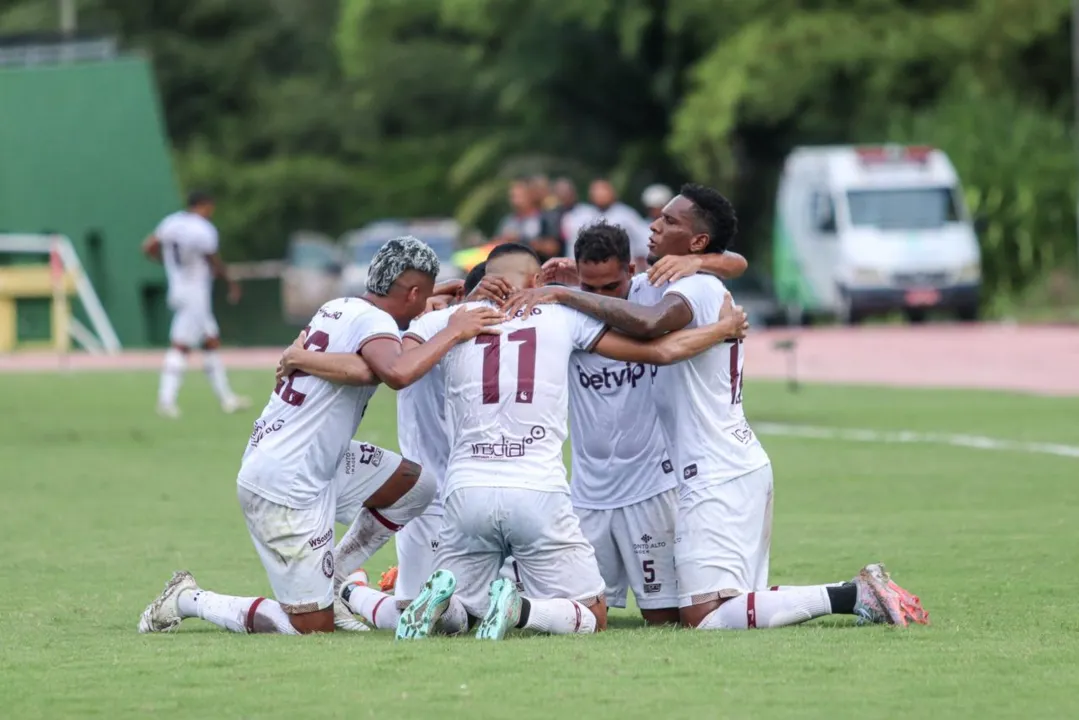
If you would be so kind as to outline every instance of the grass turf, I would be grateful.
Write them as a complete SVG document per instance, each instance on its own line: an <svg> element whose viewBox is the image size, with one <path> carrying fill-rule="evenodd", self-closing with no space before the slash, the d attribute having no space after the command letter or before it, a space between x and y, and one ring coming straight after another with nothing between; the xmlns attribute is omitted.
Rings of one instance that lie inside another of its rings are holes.
<svg viewBox="0 0 1079 720"><path fill-rule="evenodd" d="M935 623L929 628L856 627L840 618L782 630L720 633L643 629L633 612L615 613L611 632L596 637L513 637L498 645L461 638L394 644L391 632L302 638L230 635L199 621L187 621L177 635L141 636L134 631L138 615L175 568L190 568L205 587L242 596L269 591L236 503L234 477L253 417L220 415L201 377L191 376L181 396L185 417L175 423L151 415L156 377L150 373L0 376L0 445L3 457L3 552L0 556L0 715L7 717L298 717L627 718L928 716L935 717L1068 716L1079 684L1079 625L1074 608L1079 582L1079 459L919 444L893 445L765 436L777 484L772 582L799 584L847 579L866 561L884 560L900 583L920 594ZM752 382L744 394L751 420L860 428L976 433L1001 438L1079 444L1079 401L1000 394L811 386L791 395L778 385ZM383 389L370 408L361 437L395 448L393 394ZM263 400L270 381L265 373L235 373L236 389ZM375 576L394 560L389 547L367 565Z"/></svg>

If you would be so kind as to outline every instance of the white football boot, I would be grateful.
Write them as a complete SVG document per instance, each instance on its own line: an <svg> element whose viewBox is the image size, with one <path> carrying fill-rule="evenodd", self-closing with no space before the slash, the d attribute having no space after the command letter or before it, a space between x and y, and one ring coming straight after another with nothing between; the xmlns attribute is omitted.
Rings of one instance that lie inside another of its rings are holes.
<svg viewBox="0 0 1079 720"><path fill-rule="evenodd" d="M183 618L180 613L178 605L178 598L182 592L187 590L196 591L200 590L197 583L189 571L177 571L166 584L161 594L142 613L138 626L138 633L165 632L171 632L179 626Z"/></svg>

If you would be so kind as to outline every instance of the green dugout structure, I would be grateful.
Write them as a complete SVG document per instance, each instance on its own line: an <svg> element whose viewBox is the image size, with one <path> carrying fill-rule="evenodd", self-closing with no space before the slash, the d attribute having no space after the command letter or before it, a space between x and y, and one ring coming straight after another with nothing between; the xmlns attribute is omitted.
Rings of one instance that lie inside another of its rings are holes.
<svg viewBox="0 0 1079 720"><path fill-rule="evenodd" d="M124 348L167 344L169 318L163 269L140 256L140 243L162 217L180 207L180 194L171 159L150 64L141 58L123 57L107 60L0 68L0 234L58 234L68 236ZM51 335L49 300L29 297L17 303L19 343L47 339ZM47 257L0 253L0 265L49 262ZM75 304L75 317L85 317L85 309Z"/></svg>

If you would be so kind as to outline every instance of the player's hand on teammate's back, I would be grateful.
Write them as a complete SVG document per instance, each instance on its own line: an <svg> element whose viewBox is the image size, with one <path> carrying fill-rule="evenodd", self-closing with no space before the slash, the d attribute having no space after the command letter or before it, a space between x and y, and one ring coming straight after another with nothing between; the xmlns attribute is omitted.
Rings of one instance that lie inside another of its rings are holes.
<svg viewBox="0 0 1079 720"><path fill-rule="evenodd" d="M679 256L670 255L660 258L646 271L650 282L655 287L694 275L702 268L702 261L700 257L695 255Z"/></svg>
<svg viewBox="0 0 1079 720"><path fill-rule="evenodd" d="M508 317L515 317L519 312L523 315L528 315L536 305L558 303L562 293L566 291L564 287L558 286L545 286L519 291L513 294L502 304L502 309Z"/></svg>
<svg viewBox="0 0 1079 720"><path fill-rule="evenodd" d="M494 303L500 306L513 294L514 289L510 283L500 276L486 275L473 290L466 300L471 301L479 301L486 300Z"/></svg>
<svg viewBox="0 0 1079 720"><path fill-rule="evenodd" d="M748 318L742 306L734 304L731 294L729 292L725 294L723 303L721 307L718 321L728 326L730 330L728 337L740 339L744 338L749 328Z"/></svg>
<svg viewBox="0 0 1079 720"><path fill-rule="evenodd" d="M579 285L579 280L574 260L570 258L552 258L542 265L541 274L542 281L546 284L553 283L559 283L567 285Z"/></svg>
<svg viewBox="0 0 1079 720"><path fill-rule="evenodd" d="M500 334L500 330L494 326L500 324L506 320L505 316L501 311L488 307L480 307L469 309L462 307L453 314L447 324L447 328L456 332L459 341L469 340L481 334Z"/></svg>

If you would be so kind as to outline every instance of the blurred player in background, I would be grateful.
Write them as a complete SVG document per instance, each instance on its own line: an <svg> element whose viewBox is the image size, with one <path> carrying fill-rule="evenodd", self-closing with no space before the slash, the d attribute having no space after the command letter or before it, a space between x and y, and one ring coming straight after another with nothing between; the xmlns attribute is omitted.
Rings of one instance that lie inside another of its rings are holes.
<svg viewBox="0 0 1079 720"><path fill-rule="evenodd" d="M202 348L204 369L223 411L232 413L250 406L250 400L233 394L218 350L220 343L218 326L212 310L212 283L216 276L229 284L228 298L233 304L240 299L240 285L228 277L227 269L219 254L218 232L210 220L215 208L214 199L206 193L195 191L188 196L187 209L166 216L142 245L145 256L164 264L168 285L167 301L173 315L170 331L170 347L165 356L160 379L157 408L159 415L176 419L181 415L176 403L190 351L195 348Z"/></svg>
<svg viewBox="0 0 1079 720"><path fill-rule="evenodd" d="M881 565L866 565L851 583L786 588L767 593L772 523L773 476L769 458L745 418L742 402L744 356L740 340L716 346L685 362L659 369L652 383L652 395L667 448L680 484L675 549L681 623L701 629L741 629L790 625L828 614L853 614L869 622L902 625L929 620L918 599L895 584ZM549 286L521 293L504 306L507 314L530 311L537 303L556 302L586 313L612 327L638 337L654 337L683 328L698 327L716 317L726 291L721 281L711 275L695 274L658 288L645 286L635 301ZM651 225L650 262L657 267L666 256L690 256L695 263L710 255L724 254L736 234L737 222L732 204L715 189L686 184Z"/></svg>
<svg viewBox="0 0 1079 720"><path fill-rule="evenodd" d="M397 638L426 638L446 615L453 618L452 625L463 630L463 617L481 618L476 637L499 640L514 627L556 634L589 634L606 626L605 583L571 505L561 449L567 432L569 358L574 350L593 351L624 362L670 363L700 352L718 341L744 333L744 313L727 304L714 325L693 332L673 334L655 343L640 343L608 330L604 324L579 313L551 306L511 317L500 326L501 334L484 336L454 349L442 360L451 451L443 491L444 518L435 560L436 571L401 617ZM497 276L514 288L534 287L540 280L540 262L535 252L523 245L509 244L494 248L486 263L487 277ZM406 347L431 341L451 319L449 309L421 317L403 338ZM512 579L498 577L509 554L518 565L527 597L522 597ZM463 307L490 307L485 303L468 304Z"/></svg>
<svg viewBox="0 0 1079 720"><path fill-rule="evenodd" d="M237 477L237 494L254 544L268 574L275 599L222 595L201 589L188 571L176 572L159 597L147 607L139 621L139 632L169 632L185 618L198 617L233 632L290 634L334 631L335 568L339 563L356 569L410 519L420 515L433 497L437 481L413 462L403 461L388 475L373 470L387 457L362 444L352 454L353 438L379 381L400 390L423 376L454 344L474 337L504 316L488 307L454 314L443 330L426 345L403 352L398 331L424 310L440 266L433 249L410 236L390 241L378 251L370 266L368 290L363 298L341 298L325 304L312 318L304 344L316 357L332 352L363 359L363 379L347 374L330 381L295 370L280 378L252 432ZM339 503L356 505L356 518L335 550L332 546Z"/></svg>

